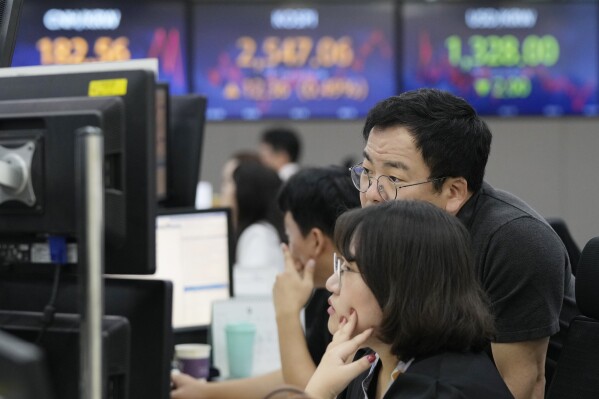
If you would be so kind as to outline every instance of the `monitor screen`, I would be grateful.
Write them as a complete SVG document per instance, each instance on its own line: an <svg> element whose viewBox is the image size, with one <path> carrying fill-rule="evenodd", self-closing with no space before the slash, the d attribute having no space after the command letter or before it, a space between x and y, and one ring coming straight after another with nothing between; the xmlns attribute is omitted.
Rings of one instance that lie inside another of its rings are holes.
<svg viewBox="0 0 599 399"><path fill-rule="evenodd" d="M7 333L0 331L0 398L15 399L49 399L54 397L50 389L47 367L43 352L36 346Z"/></svg>
<svg viewBox="0 0 599 399"><path fill-rule="evenodd" d="M193 91L209 98L207 116L209 120L275 118L290 119L328 118L337 119L351 119L363 117L377 101L396 93L394 55L393 4L389 2L318 4L300 7L296 6L265 4L220 3L195 3L193 10L192 42L193 46Z"/></svg>
<svg viewBox="0 0 599 399"><path fill-rule="evenodd" d="M180 210L158 215L156 223L156 242L157 270L154 277L173 281L173 327L177 329L211 325L212 301L230 298L232 291L231 275L232 271L232 236L230 211L224 207L204 210Z"/></svg>
<svg viewBox="0 0 599 399"><path fill-rule="evenodd" d="M72 64L94 61L120 61L143 58L156 58L160 61L158 78L169 83L171 93L188 93L186 73L187 63L186 50L185 5L183 1L160 1L144 2L142 6L117 0L109 1L76 2L65 0L28 0L23 6L21 22L13 59L13 66Z"/></svg>
<svg viewBox="0 0 599 399"><path fill-rule="evenodd" d="M20 13L23 0L2 0L0 3L0 67L7 67L11 66L11 60L12 60L15 43L17 28L19 24Z"/></svg>
<svg viewBox="0 0 599 399"><path fill-rule="evenodd" d="M414 3L403 4L401 21L403 90L431 87L447 90L466 99L480 114L506 116L529 115L557 116L564 115L599 115L598 88L598 20L598 4L587 2L540 3L534 2L507 2L485 3L484 7L477 3Z"/></svg>

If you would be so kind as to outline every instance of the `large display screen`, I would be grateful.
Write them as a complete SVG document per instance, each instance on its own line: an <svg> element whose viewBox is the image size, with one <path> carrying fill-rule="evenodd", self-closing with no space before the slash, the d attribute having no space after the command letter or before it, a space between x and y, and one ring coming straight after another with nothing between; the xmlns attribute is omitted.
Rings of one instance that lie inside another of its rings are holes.
<svg viewBox="0 0 599 399"><path fill-rule="evenodd" d="M23 6L12 66L19 66L62 64L75 64L94 61L119 61L143 58L157 58L159 62L159 74L158 79L169 83L171 93L176 94L187 93L186 64L185 7L184 3L175 1L153 2L143 2L143 5L130 3L126 4L117 1L89 2L79 2L75 8L69 3L53 0L45 0L41 2L26 1Z"/></svg>
<svg viewBox="0 0 599 399"><path fill-rule="evenodd" d="M481 114L510 116L515 115L597 115L599 111L597 89L598 61L598 13L596 4L572 2L562 3L501 3L495 6L480 2L451 4L406 3L402 10L402 90L408 90L423 87L434 87L447 90L468 100Z"/></svg>
<svg viewBox="0 0 599 399"><path fill-rule="evenodd" d="M311 7L275 6L271 4L196 4L193 13L193 91L208 97L207 117L212 120L234 119L287 118L297 119L318 118L360 118L380 99L396 94L394 40L394 12L392 3L367 2L363 4L321 4Z"/></svg>

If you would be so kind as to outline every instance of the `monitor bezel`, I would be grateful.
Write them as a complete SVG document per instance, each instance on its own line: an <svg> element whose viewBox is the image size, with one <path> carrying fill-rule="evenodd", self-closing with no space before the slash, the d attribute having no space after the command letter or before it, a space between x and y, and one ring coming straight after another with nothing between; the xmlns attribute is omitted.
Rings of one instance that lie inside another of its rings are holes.
<svg viewBox="0 0 599 399"><path fill-rule="evenodd" d="M19 24L21 11L24 0L5 0L4 8L1 13L5 15L5 19L0 19L0 68L11 66L14 50L15 49L17 32Z"/></svg>
<svg viewBox="0 0 599 399"><path fill-rule="evenodd" d="M160 207L169 208L194 207L196 199L196 189L200 177L204 143L206 117L207 97L197 94L189 94L187 95L171 95L169 101L169 127L167 135L167 197L160 203Z"/></svg>

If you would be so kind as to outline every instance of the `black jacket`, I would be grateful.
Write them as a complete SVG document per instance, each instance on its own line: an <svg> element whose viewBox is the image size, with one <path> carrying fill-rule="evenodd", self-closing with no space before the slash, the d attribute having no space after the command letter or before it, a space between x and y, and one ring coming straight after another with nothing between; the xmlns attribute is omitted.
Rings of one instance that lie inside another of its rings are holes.
<svg viewBox="0 0 599 399"><path fill-rule="evenodd" d="M484 352L472 353L445 352L438 354L414 360L405 373L398 376L385 394L384 399L488 399L512 399L513 397L501 377L494 364ZM364 399L362 387L362 382L368 374L369 369L351 382L344 392L337 398L342 399ZM379 364L368 388L368 397L371 399L375 398L377 376L380 365Z"/></svg>

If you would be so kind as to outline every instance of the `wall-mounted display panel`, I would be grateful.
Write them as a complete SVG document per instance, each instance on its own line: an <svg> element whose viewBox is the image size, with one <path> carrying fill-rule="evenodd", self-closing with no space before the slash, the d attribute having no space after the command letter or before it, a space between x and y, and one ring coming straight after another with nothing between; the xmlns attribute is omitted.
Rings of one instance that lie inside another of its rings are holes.
<svg viewBox="0 0 599 399"><path fill-rule="evenodd" d="M53 0L35 1L26 1L23 7L12 66L19 66L65 64L74 64L96 61L119 61L143 58L157 58L159 62L159 74L158 79L169 83L171 94L188 93L186 74L186 58L185 3L176 1L150 2L138 4L115 1L89 2L64 2Z"/></svg>
<svg viewBox="0 0 599 399"><path fill-rule="evenodd" d="M565 2L561 3L514 2L510 3L501 2L493 3L470 2L466 3L407 3L402 6L400 35L403 49L401 60L403 91L423 87L434 87L447 90L468 100L481 114L506 116L529 115L559 116L564 115L595 115L599 113L597 88L598 64L598 12L596 3Z"/></svg>
<svg viewBox="0 0 599 399"><path fill-rule="evenodd" d="M264 4L197 3L193 10L193 91L208 97L207 117L212 120L278 118L304 119L313 118L349 119L363 117L378 100L396 93L394 39L394 6L390 3L369 2L362 4L321 4L310 6L295 6Z"/></svg>

